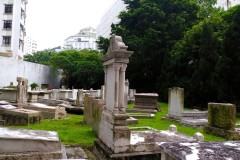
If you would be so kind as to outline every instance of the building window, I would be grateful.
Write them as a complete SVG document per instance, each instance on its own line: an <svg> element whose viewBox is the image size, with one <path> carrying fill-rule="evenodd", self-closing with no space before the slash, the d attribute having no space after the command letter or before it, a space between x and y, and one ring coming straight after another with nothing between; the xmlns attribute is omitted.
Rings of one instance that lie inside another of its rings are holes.
<svg viewBox="0 0 240 160"><path fill-rule="evenodd" d="M4 29L12 29L12 21L10 20L4 20Z"/></svg>
<svg viewBox="0 0 240 160"><path fill-rule="evenodd" d="M3 36L2 45L11 45L11 36Z"/></svg>
<svg viewBox="0 0 240 160"><path fill-rule="evenodd" d="M5 4L5 13L12 13L13 11L13 5L11 4Z"/></svg>

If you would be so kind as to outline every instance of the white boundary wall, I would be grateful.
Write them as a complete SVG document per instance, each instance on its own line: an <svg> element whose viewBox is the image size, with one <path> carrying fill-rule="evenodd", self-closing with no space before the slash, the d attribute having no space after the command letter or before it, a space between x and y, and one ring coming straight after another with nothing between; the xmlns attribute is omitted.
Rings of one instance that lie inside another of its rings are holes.
<svg viewBox="0 0 240 160"><path fill-rule="evenodd" d="M10 85L10 82L13 82L13 85L17 85L16 77L23 77L27 79L28 79L28 83L29 85L34 82L40 85L43 84L48 84L52 88L59 88L60 86L60 75L54 72L51 68L47 66L34 63L22 61L20 60L16 60L9 58L4 57L0 57L0 86L6 86Z"/></svg>

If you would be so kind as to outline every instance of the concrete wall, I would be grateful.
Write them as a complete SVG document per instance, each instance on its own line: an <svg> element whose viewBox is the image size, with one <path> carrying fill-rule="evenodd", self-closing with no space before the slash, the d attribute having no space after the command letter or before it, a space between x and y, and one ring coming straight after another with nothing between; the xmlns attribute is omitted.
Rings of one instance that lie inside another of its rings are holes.
<svg viewBox="0 0 240 160"><path fill-rule="evenodd" d="M0 58L0 86L8 86L12 81L14 85L17 85L16 77L23 77L28 79L28 83L29 85L34 82L40 85L43 84L49 84L51 88L59 88L60 84L60 76L56 73L49 67L44 65L22 61L15 60L11 58L1 57Z"/></svg>

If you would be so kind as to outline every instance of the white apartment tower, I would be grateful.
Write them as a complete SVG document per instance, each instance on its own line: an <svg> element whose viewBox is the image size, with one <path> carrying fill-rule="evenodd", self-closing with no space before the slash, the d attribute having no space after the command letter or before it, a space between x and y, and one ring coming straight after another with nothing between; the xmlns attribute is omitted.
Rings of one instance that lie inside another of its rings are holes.
<svg viewBox="0 0 240 160"><path fill-rule="evenodd" d="M63 48L66 49L74 49L78 50L87 49L95 50L97 49L96 38L96 34L95 29L91 27L86 27L88 28L81 29L80 32L74 35L67 38L64 42Z"/></svg>
<svg viewBox="0 0 240 160"><path fill-rule="evenodd" d="M216 7L220 7L224 9L225 10L226 10L236 5L240 4L240 0L218 0L216 6Z"/></svg>
<svg viewBox="0 0 240 160"><path fill-rule="evenodd" d="M28 1L29 0L0 0L0 31L1 29L0 36L0 56L9 57L10 57L17 60L22 60L23 58L24 46L24 38L26 34L25 28L26 10L26 5Z"/></svg>
<svg viewBox="0 0 240 160"><path fill-rule="evenodd" d="M30 37L26 36L24 40L24 55L27 54L31 54L31 55L37 52L37 42Z"/></svg>
<svg viewBox="0 0 240 160"><path fill-rule="evenodd" d="M117 24L119 21L118 14L119 16L120 12L126 10L126 4L121 0L114 0L113 4L110 8L105 14L102 18L99 25L98 24L96 31L97 35L97 39L100 36L107 38L110 38L111 30L111 25L113 24Z"/></svg>

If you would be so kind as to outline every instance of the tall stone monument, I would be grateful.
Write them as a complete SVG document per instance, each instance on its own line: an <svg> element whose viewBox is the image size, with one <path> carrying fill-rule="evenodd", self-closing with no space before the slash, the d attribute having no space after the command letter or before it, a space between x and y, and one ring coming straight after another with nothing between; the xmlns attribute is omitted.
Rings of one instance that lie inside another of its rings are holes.
<svg viewBox="0 0 240 160"><path fill-rule="evenodd" d="M121 36L116 36L112 36L110 41L110 45L106 54L103 58L103 63L105 75L105 92L104 96L105 104L102 112L100 126L100 130L99 137L102 142L115 153L121 153L125 152L129 149L130 143L130 131L127 125L126 119L130 117L125 112L126 105L124 96L125 80L125 73L127 66L129 62L129 58L133 52L131 51L127 51L127 47L122 40Z"/></svg>

